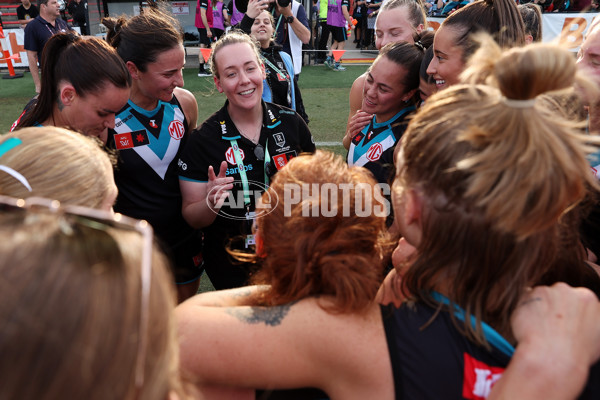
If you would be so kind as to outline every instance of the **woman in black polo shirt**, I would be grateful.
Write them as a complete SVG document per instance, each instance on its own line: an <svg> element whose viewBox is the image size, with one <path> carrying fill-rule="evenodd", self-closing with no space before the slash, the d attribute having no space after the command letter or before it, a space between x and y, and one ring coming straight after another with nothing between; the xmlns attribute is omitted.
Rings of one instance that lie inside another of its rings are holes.
<svg viewBox="0 0 600 400"><path fill-rule="evenodd" d="M190 225L203 228L205 238L203 255L206 270L215 288L222 289L245 285L250 272L249 265L233 263L229 257L225 248L244 249L254 245L251 227L254 220L255 202L269 184L271 176L286 165L289 160L302 152L311 152L316 149L310 132L300 116L293 111L261 100L265 72L256 43L249 36L233 31L214 44L210 63L212 67L217 89L228 97L225 105L194 131L179 161L180 182L183 199L183 216Z"/></svg>

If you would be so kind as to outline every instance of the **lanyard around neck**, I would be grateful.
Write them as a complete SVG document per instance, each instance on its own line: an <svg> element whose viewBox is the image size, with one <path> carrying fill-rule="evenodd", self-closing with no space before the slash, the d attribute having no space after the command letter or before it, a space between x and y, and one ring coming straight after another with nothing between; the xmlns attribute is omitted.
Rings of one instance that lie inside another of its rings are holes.
<svg viewBox="0 0 600 400"><path fill-rule="evenodd" d="M509 342L490 326L481 320L481 324L485 338L492 345L504 354L512 358L515 349ZM432 292L431 294L434 300L445 305L450 305L450 301L447 297L437 292ZM454 303L454 315L460 320L466 323L465 320L465 312L461 307ZM477 324L477 319L472 314L470 317L471 326L475 328Z"/></svg>
<svg viewBox="0 0 600 400"><path fill-rule="evenodd" d="M243 161L242 155L236 139L232 139L231 142L235 160L236 162L242 183L242 185L244 196L244 201L246 207L250 204L250 192L248 180ZM267 172L267 165L269 165L271 160L270 155L268 151L268 138L265 144L264 165L264 180L265 188L269 183Z"/></svg>
<svg viewBox="0 0 600 400"><path fill-rule="evenodd" d="M264 55L261 55L262 60L268 64L276 73L284 77L287 83L290 84L291 79L288 73L287 72L285 73L268 60Z"/></svg>

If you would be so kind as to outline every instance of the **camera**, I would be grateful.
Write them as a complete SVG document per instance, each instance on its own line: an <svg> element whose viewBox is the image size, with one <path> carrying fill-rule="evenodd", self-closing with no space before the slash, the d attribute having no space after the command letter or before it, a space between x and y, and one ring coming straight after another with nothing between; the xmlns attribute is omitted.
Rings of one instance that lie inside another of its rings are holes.
<svg viewBox="0 0 600 400"><path fill-rule="evenodd" d="M247 12L248 0L232 0L235 1L235 6L238 11L242 13L243 13ZM288 7L291 2L291 0L276 0L278 5L283 8L284 7Z"/></svg>

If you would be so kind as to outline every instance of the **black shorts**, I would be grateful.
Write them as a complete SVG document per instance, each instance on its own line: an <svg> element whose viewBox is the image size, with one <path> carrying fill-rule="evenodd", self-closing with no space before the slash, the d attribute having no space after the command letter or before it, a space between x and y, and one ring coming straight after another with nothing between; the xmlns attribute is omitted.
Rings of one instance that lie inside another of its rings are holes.
<svg viewBox="0 0 600 400"><path fill-rule="evenodd" d="M345 42L347 39L346 29L343 27L329 26L330 32L331 32L333 41L338 42Z"/></svg>
<svg viewBox="0 0 600 400"><path fill-rule="evenodd" d="M212 41L215 42L219 39L224 35L225 31L217 28L212 28L211 30L213 34Z"/></svg>
<svg viewBox="0 0 600 400"><path fill-rule="evenodd" d="M208 48L211 44L210 38L207 35L207 33L206 28L197 28L199 35L199 44L204 45Z"/></svg>
<svg viewBox="0 0 600 400"><path fill-rule="evenodd" d="M183 284L190 283L199 279L204 269L203 259L201 250L203 242L202 233L199 231L194 231L193 233L178 243L172 246L163 245L163 250L169 259L175 280L175 284Z"/></svg>

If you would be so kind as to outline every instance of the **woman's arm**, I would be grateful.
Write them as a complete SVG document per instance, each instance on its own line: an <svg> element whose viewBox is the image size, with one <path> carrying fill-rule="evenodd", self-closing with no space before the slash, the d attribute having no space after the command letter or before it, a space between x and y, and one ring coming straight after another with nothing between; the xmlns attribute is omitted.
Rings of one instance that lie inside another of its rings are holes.
<svg viewBox="0 0 600 400"><path fill-rule="evenodd" d="M354 136L358 132L367 125L372 115L365 113L361 114L359 119L357 117L357 113L362 106L364 81L367 75L363 74L356 79L353 84L350 91L349 98L350 113L348 119L347 126L343 140L343 144L346 149L349 149L351 140Z"/></svg>
<svg viewBox="0 0 600 400"><path fill-rule="evenodd" d="M375 305L364 315L328 314L318 304L325 299L306 298L295 303L273 307L211 307L194 305L193 301L186 301L177 307L175 313L178 329L183 374L192 376L199 383L245 388L282 389L289 388L312 387L326 391L333 397L333 393L355 393L359 390L378 391L372 387L381 387L389 393L393 393L391 370L379 307ZM337 395L338 398L352 398L352 396ZM383 398L377 392L374 397Z"/></svg>
<svg viewBox="0 0 600 400"><path fill-rule="evenodd" d="M185 116L188 123L188 133L195 129L197 125L198 111L198 105L195 98L191 92L185 89L179 88L175 88L174 93L182 108Z"/></svg>
<svg viewBox="0 0 600 400"><path fill-rule="evenodd" d="M514 335L519 343L508 367L499 381L494 385L489 399L551 399L560 400L577 398L587 381L590 366L600 358L600 304L597 298L591 291L581 288L572 288L563 283L558 283L550 287L537 287L527 294L512 316L512 326Z"/></svg>
<svg viewBox="0 0 600 400"><path fill-rule="evenodd" d="M219 210L227 196L229 192L233 187L233 177L228 177L225 175L227 168L227 162L223 161L220 167L219 176L215 175L213 167L209 165L208 172L208 182L203 182L191 181L180 179L180 186L182 197L182 213L184 218L189 225L195 228L199 228L207 226L213 223Z"/></svg>
<svg viewBox="0 0 600 400"><path fill-rule="evenodd" d="M260 297L271 286L265 285L259 285L257 286L249 286L225 290L205 292L189 298L186 302L190 306L221 307L250 306L257 305Z"/></svg>

